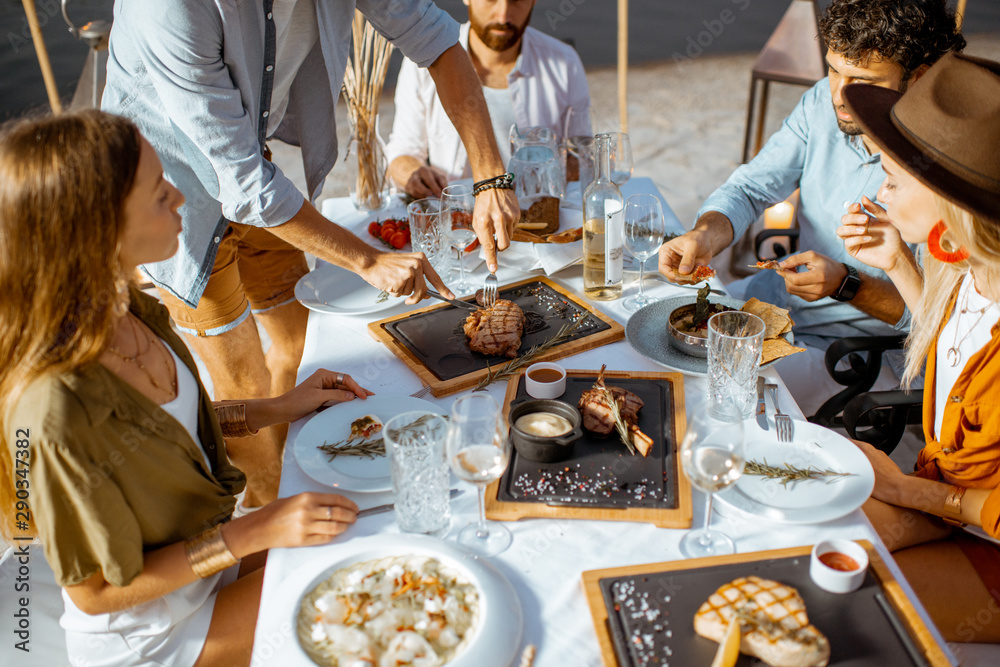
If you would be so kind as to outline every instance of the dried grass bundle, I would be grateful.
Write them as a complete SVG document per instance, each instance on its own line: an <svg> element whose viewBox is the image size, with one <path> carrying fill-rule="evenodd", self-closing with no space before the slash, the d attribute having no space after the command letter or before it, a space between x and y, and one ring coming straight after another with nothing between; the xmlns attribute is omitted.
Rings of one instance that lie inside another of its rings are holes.
<svg viewBox="0 0 1000 667"><path fill-rule="evenodd" d="M370 209L380 208L388 176L383 153L377 134L378 107L393 46L377 32L360 11L356 11L352 28L353 46L351 56L346 69L343 89L347 103L348 115L353 127L358 166L356 205Z"/></svg>

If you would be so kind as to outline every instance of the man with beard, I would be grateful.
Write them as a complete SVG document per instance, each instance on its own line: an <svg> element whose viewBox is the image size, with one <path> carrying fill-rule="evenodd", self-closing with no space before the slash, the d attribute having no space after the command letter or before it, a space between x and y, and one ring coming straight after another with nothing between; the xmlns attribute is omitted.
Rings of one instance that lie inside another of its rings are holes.
<svg viewBox="0 0 1000 667"><path fill-rule="evenodd" d="M659 271L675 282L691 282L691 273L742 236L768 207L782 201L800 188L800 203L797 210L800 252L782 259L779 270L766 271L728 286L734 297L759 299L791 310L796 345L806 345L808 352L790 356L776 365L804 413L809 416L840 387L829 378L824 361L826 348L834 341L847 336L888 335L908 330L910 318L902 299L885 274L852 259L835 233L848 206L860 204L864 196L873 201L884 178L877 146L865 137L844 106L842 91L846 84L860 82L903 91L945 53L961 50L966 42L956 29L955 15L946 8L945 0L834 0L819 21L830 75L804 94L796 108L753 160L737 169L703 204L693 230L663 245L659 254ZM899 374L886 367L876 389L897 387Z"/></svg>
<svg viewBox="0 0 1000 667"><path fill-rule="evenodd" d="M513 124L521 127L546 126L562 136L566 129L569 136L590 135L588 86L581 61L573 48L528 26L536 0L463 0L468 7L470 21L461 27L460 42L468 51L482 84L496 139L505 165L510 161L509 131ZM434 82L426 71L405 59L400 71L395 92L395 118L387 150L391 175L397 184L413 197L438 196L450 180L471 177L467 153L451 121L444 110ZM568 116L569 128L563 128Z"/></svg>

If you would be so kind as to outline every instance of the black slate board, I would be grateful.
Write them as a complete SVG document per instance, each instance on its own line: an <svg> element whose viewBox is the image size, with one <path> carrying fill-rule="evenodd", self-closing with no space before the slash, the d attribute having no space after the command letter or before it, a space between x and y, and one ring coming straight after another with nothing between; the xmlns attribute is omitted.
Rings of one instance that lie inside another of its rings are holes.
<svg viewBox="0 0 1000 667"><path fill-rule="evenodd" d="M927 664L884 595L877 579L870 568L864 585L858 591L842 595L828 593L818 588L809 577L809 554L800 557L782 558L693 569L601 579L600 586L608 615L608 623L619 667L651 667L657 665L710 665L718 647L717 643L696 635L693 629L693 618L698 608L717 588L737 577L755 575L794 586L803 598L810 621L829 639L831 647L830 665L895 667ZM741 654L737 666L764 665L760 660Z"/></svg>
<svg viewBox="0 0 1000 667"><path fill-rule="evenodd" d="M400 342L440 380L445 381L507 362L507 357L489 356L470 350L462 328L468 312L453 306L417 314L385 324L385 329ZM527 319L520 349L523 352L551 338L563 325L574 322L588 311L540 281L499 290L498 298L512 301L523 309ZM595 317L591 317L567 340L575 340L612 328L608 324Z"/></svg>
<svg viewBox="0 0 1000 667"><path fill-rule="evenodd" d="M585 430L569 460L553 463L541 463L520 458L512 447L510 463L500 482L497 499L503 502L547 503L574 507L605 508L643 507L650 508L676 508L678 504L678 490L675 460L678 444L673 442L674 420L672 409L672 383L666 380L607 378L607 384L621 387L638 395L645 402L636 425L655 441L648 457L630 454L616 434L606 437L600 437ZM596 377L583 377L569 375L566 392L558 399L575 407L582 393L593 386ZM523 375L519 381L517 394L512 404L527 398Z"/></svg>

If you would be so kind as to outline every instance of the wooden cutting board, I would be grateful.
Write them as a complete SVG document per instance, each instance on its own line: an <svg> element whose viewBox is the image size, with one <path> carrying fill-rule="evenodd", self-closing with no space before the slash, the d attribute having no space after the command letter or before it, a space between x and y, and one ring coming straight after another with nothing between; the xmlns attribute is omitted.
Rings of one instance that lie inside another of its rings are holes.
<svg viewBox="0 0 1000 667"><path fill-rule="evenodd" d="M430 387L433 396L440 397L476 387L492 370L496 371L511 360L505 357L485 357L468 349L467 339L460 332L460 325L465 316L458 308L449 304L436 304L368 324L369 333L384 344ZM519 355L523 355L532 346L555 335L563 321L559 319L559 309L572 313L587 312L595 326L592 332L583 331L580 335L537 356L531 361L552 361L623 339L625 327L604 314L589 307L585 301L546 277L533 277L500 287L500 296L537 283L543 287L548 310L543 318L549 320L543 336L523 336ZM447 364L454 364L461 369L463 364L475 368L457 375L444 373L450 369ZM446 346L448 350L437 349L436 354L427 354L422 346L429 348ZM426 333L421 333L425 327L408 325L427 322ZM440 358L443 351L450 352L446 357Z"/></svg>

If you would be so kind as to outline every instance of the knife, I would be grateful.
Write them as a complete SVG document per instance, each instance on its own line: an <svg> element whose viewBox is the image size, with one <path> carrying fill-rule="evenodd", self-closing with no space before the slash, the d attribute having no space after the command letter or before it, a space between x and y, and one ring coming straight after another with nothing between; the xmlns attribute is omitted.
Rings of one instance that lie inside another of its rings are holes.
<svg viewBox="0 0 1000 667"><path fill-rule="evenodd" d="M764 393L764 388L766 381L762 376L759 376L757 383L757 392L758 396L757 409L757 423L764 431L768 431L768 424L766 412L766 407Z"/></svg>
<svg viewBox="0 0 1000 667"><path fill-rule="evenodd" d="M357 518L362 518L367 516L386 512L394 509L394 503L389 503L360 510L357 514ZM449 498L454 498L464 493L463 489L451 489Z"/></svg>
<svg viewBox="0 0 1000 667"><path fill-rule="evenodd" d="M476 304L464 301L454 299L450 299L433 290L427 290L427 295L448 303L459 308L475 311L480 310L480 306Z"/></svg>

